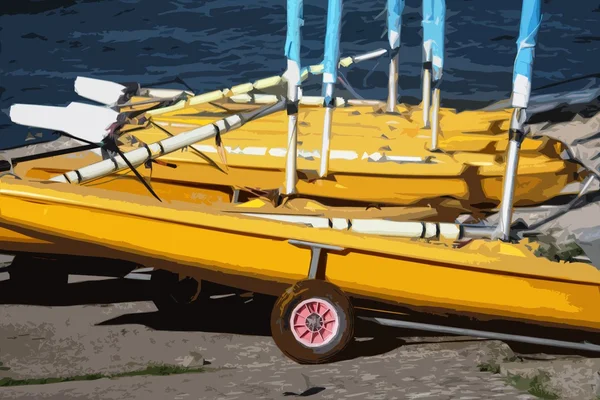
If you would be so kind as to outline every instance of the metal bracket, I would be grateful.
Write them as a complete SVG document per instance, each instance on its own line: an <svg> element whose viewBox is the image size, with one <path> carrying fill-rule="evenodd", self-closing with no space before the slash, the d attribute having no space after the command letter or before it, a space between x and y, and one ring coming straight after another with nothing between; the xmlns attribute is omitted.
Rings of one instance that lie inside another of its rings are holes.
<svg viewBox="0 0 600 400"><path fill-rule="evenodd" d="M288 240L289 243L298 247L305 248L310 248L311 252L311 257L308 274L308 279L317 279L317 277L324 277L324 273L326 265L326 263L320 263L321 254L321 250L340 251L346 250L344 248L337 246L330 245L296 240Z"/></svg>
<svg viewBox="0 0 600 400"><path fill-rule="evenodd" d="M231 200L231 203L235 204L239 203L239 199L240 191L239 189L234 189L233 192Z"/></svg>

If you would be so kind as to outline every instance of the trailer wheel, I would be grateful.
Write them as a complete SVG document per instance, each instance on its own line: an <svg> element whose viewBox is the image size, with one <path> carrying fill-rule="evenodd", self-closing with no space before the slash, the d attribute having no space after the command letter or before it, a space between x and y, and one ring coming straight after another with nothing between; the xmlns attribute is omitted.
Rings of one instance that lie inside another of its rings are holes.
<svg viewBox="0 0 600 400"><path fill-rule="evenodd" d="M157 270L152 273L152 280L154 283L154 288L155 292L153 297L153 301L158 309L167 312L177 312L184 311L197 303L199 299L199 295L201 288L201 282L191 277L179 278L179 274L164 270Z"/></svg>
<svg viewBox="0 0 600 400"><path fill-rule="evenodd" d="M305 280L297 283L291 287L278 299L273 308L271 316L271 329L273 338L279 349L289 357L297 362L305 364L313 364L324 363L332 361L348 346L354 335L354 313L352 305L346 295L336 285L320 280Z"/></svg>

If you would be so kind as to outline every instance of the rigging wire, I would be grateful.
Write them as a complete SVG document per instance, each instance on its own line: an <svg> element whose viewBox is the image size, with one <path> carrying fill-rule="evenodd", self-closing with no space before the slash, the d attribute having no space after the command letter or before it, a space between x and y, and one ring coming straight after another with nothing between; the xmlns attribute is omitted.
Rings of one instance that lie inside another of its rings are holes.
<svg viewBox="0 0 600 400"><path fill-rule="evenodd" d="M347 79L340 70L338 73L338 80L344 87L347 90L356 98L362 100L365 98L360 95L356 91L351 85Z"/></svg>

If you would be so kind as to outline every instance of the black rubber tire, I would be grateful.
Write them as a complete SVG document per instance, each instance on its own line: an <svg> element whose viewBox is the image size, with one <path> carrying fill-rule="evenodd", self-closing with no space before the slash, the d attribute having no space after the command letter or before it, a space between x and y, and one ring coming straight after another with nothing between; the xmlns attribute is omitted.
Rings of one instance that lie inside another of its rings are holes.
<svg viewBox="0 0 600 400"><path fill-rule="evenodd" d="M154 283L154 288L155 293L153 297L153 301L160 312L180 312L185 311L197 305L202 298L199 294L201 290L201 282L191 277L186 277L180 280L178 274L165 270L157 270L152 272L152 280Z"/></svg>
<svg viewBox="0 0 600 400"><path fill-rule="evenodd" d="M334 361L347 347L354 338L354 328L355 322L353 306L348 298L341 289L331 283L320 280L305 280L297 283L288 289L277 300L272 310L271 317L271 332L274 340L279 349L291 359L302 364L319 364ZM295 307L302 302L311 298L315 298L325 300L333 305L339 317L339 329L331 342L321 347L307 347L296 340L290 327L290 318Z"/></svg>

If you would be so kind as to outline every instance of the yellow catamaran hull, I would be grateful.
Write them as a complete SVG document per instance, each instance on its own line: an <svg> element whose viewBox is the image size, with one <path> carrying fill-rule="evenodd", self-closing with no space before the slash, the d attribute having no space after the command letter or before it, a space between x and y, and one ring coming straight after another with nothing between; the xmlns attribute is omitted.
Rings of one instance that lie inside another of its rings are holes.
<svg viewBox="0 0 600 400"><path fill-rule="evenodd" d="M126 260L152 267L169 269L202 279L271 294L280 294L284 288L305 278L311 255L309 250L293 245L290 241L313 242L340 247L342 251L330 251L327 256L326 279L353 296L386 302L417 310L476 315L485 318L513 319L554 326L600 331L600 270L583 263L557 263L537 257L522 245L476 240L461 248L453 248L446 243L431 243L379 236L366 236L344 231L322 229L254 218L207 207L185 204L161 204L149 198L61 184L27 182L5 177L0 180L0 232L5 247L15 246L24 251L43 252L48 250L47 242L52 242L59 253L95 255Z"/></svg>
<svg viewBox="0 0 600 400"><path fill-rule="evenodd" d="M301 196L327 199L331 202L350 199L355 202L401 205L435 205L443 198L456 199L463 208L492 208L499 203L502 193L502 178L505 168L504 154L507 147L508 111L479 111L456 113L448 109L441 110L441 131L440 152L429 152L430 131L419 127L421 109L404 107L400 115L382 113L377 106L356 105L337 109L335 114L328 177L318 179L323 107L301 107L299 118L298 182L297 191ZM141 166L138 170L150 180L157 193L166 199L205 203L230 200L233 190L277 190L283 186L287 135L281 133L281 127L286 125L286 112L279 112L251 122L223 136L226 155L225 164L219 155L213 139L201 142L187 149L163 156L160 160L178 166L153 165L152 171ZM558 195L568 183L578 179L575 165L564 161L559 156L562 146L557 142L546 139L527 140L523 144L515 192L515 204L522 206L540 203ZM125 127L121 139L123 151L142 143L151 143L213 122L249 105L239 105L228 111L210 104L182 107L173 111L159 109L150 116L152 123L141 129L136 126ZM85 152L20 163L15 170L18 175L46 179L100 160L92 152ZM143 185L130 182L135 178L129 170L87 184L118 191L144 193Z"/></svg>

